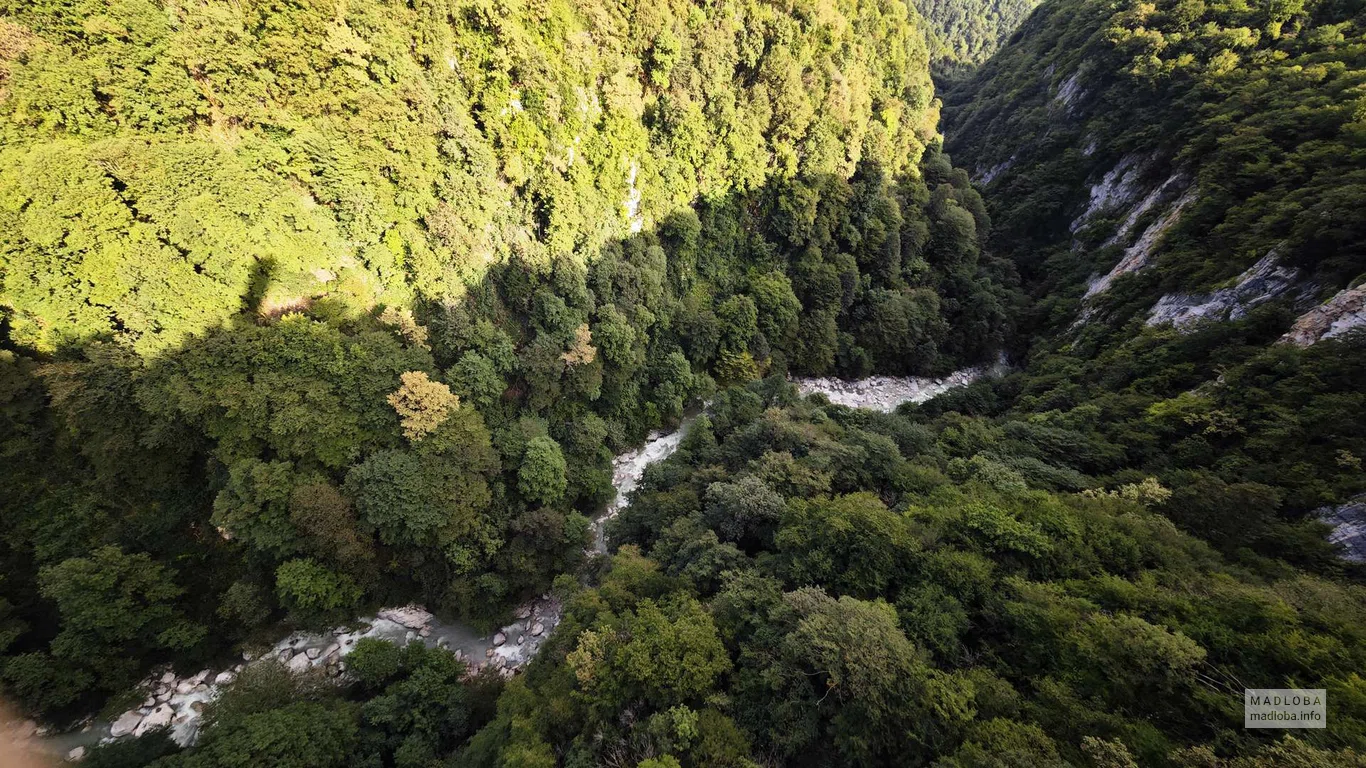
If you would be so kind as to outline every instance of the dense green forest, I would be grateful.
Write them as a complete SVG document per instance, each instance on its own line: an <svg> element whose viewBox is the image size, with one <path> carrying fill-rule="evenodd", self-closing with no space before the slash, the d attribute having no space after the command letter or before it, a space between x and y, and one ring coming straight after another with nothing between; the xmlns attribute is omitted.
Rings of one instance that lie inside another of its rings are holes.
<svg viewBox="0 0 1366 768"><path fill-rule="evenodd" d="M968 76L992 56L1024 21L1038 4L1040 0L916 0L915 5L930 29L931 70L939 81L950 84Z"/></svg>
<svg viewBox="0 0 1366 768"><path fill-rule="evenodd" d="M992 245L1009 255L1034 288L1041 327L1050 330L1074 319L1087 275L1115 264L1125 244L1114 238L1121 211L1105 209L1079 220L1091 187L1107 172L1137 157L1131 174L1152 189L1167 179L1194 192L1194 199L1156 249L1150 269L1127 276L1107 293L1103 314L1117 325L1150 306L1163 291L1195 291L1233 278L1275 249L1280 263L1304 270L1310 281L1329 293L1353 282L1366 270L1362 257L1366 234L1366 150L1362 143L1366 121L1361 92L1366 55L1362 2L1277 2L1253 6L1242 2L1111 3L1064 0L1044 4L1021 31L1019 40L944 98L947 146L985 178L994 226ZM1136 234L1160 212L1155 206L1127 226Z"/></svg>
<svg viewBox="0 0 1366 768"><path fill-rule="evenodd" d="M1366 331L1282 340L1307 310L1358 287L1366 270L1366 4L1361 0L1075 0L969 5L872 0L615 4L581 2L0 0L0 589L0 686L26 713L60 726L143 699L134 686L157 663L198 670L292 629L334 626L380 606L412 601L492 631L527 597L553 590L564 616L526 671L508 678L431 647L364 640L347 656L344 683L256 662L207 706L198 743L182 749L163 730L91 749L84 762L97 768L273 766L398 768L820 766L1272 768L1366 765L1366 570L1328 543L1317 510L1366 494ZM786 375L941 375L1007 352L1013 370L888 414L798 396ZM614 495L612 457L701 409L676 454L652 467L608 532L610 556L586 557L590 520ZM1327 689L1328 728L1292 732L1241 727L1246 687ZM1190 324L1154 321L1154 306L1227 292L1266 259L1288 273L1285 286Z"/></svg>
<svg viewBox="0 0 1366 768"><path fill-rule="evenodd" d="M799 11L763 4L601 6L432 3L161 4L130 1L1 5L4 47L0 118L0 300L4 306L4 604L0 681L31 710L58 716L122 691L156 660L199 663L285 618L305 626L348 618L367 605L411 599L488 624L582 558L587 518L611 495L611 457L717 389L774 372L940 372L992 356L1004 340L1014 269L981 253L977 233L990 226L980 197L937 151L924 35L901 3L816 4Z"/></svg>

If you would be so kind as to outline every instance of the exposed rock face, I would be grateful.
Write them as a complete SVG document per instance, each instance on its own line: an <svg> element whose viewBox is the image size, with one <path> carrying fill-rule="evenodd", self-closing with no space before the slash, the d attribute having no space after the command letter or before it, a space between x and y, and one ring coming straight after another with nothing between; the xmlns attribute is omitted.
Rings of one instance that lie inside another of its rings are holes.
<svg viewBox="0 0 1366 768"><path fill-rule="evenodd" d="M1358 327L1366 326L1366 287L1343 289L1328 301L1300 316L1290 330L1279 341L1306 347L1320 340L1338 336Z"/></svg>
<svg viewBox="0 0 1366 768"><path fill-rule="evenodd" d="M1134 244L1128 247L1120 261L1105 275L1091 281L1084 297L1089 298L1106 290L1121 275L1141 270L1148 265L1152 253L1160 239L1172 225L1176 223L1185 207L1195 200L1195 188L1191 187L1167 209L1165 213L1148 227Z"/></svg>
<svg viewBox="0 0 1366 768"><path fill-rule="evenodd" d="M1071 223L1070 228L1072 232L1078 231L1093 217L1101 211L1120 207L1128 204L1139 195L1139 181L1153 161L1152 157L1139 154L1130 154L1120 159L1114 167L1104 175L1101 181L1090 188L1090 201L1086 210Z"/></svg>
<svg viewBox="0 0 1366 768"><path fill-rule="evenodd" d="M1018 156L1013 154L1010 158L990 168L983 170L978 170L976 176L973 180L976 183L983 186L991 183L994 179L1014 165Z"/></svg>
<svg viewBox="0 0 1366 768"><path fill-rule="evenodd" d="M1079 69L1061 82L1058 86L1054 96L1054 101L1061 104L1070 112L1078 100L1086 94L1082 86L1083 69Z"/></svg>
<svg viewBox="0 0 1366 768"><path fill-rule="evenodd" d="M1186 329L1201 321L1223 321L1240 319L1253 307L1285 294L1296 286L1300 273L1296 268L1277 266L1274 250L1238 277L1237 284L1206 294L1170 294L1163 296L1150 312L1147 325L1171 324L1179 329Z"/></svg>
<svg viewBox="0 0 1366 768"><path fill-rule="evenodd" d="M1178 172L1173 174L1166 180L1151 191L1132 209L1111 237L1107 239L1103 245L1107 246L1117 244L1127 240L1138 220L1160 202L1177 197L1181 189L1188 187L1190 182L1186 176Z"/></svg>
<svg viewBox="0 0 1366 768"><path fill-rule="evenodd" d="M628 172L628 196L623 202L623 206L631 234L637 233L641 231L644 225L644 220L640 213L642 194L635 184L639 170L638 164L633 161L630 165Z"/></svg>
<svg viewBox="0 0 1366 768"><path fill-rule="evenodd" d="M1366 496L1360 496L1348 503L1335 507L1325 507L1316 511L1318 518L1327 525L1333 526L1333 530L1327 537L1329 542L1342 546L1340 556L1349 562L1366 563Z"/></svg>

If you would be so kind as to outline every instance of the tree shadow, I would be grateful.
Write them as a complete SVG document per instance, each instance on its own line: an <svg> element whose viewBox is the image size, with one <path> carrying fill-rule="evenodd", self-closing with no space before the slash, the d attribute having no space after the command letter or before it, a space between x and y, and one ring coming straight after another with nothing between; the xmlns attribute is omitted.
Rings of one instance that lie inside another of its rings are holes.
<svg viewBox="0 0 1366 768"><path fill-rule="evenodd" d="M827 176L791 179L675 212L643 231L612 241L588 259L567 254L541 261L517 254L489 267L458 298L418 300L412 313L350 310L318 291L277 307L276 260L257 259L236 317L152 355L138 355L115 339L81 339L42 359L12 356L4 414L28 440L5 473L24 475L25 493L8 495L2 509L10 530L3 573L15 618L28 623L6 654L49 654L51 684L77 685L78 695L47 708L79 712L93 696L118 690L157 660L201 665L285 615L342 621L366 606L413 601L493 625L514 605L577 567L586 543L587 522L612 496L612 458L651 431L676 425L687 406L723 387L774 374L939 373L993 357L1005 339L1014 278L1009 266L982 253L978 241L987 217L965 174L932 151L917 174L894 182L866 163L852 179ZM41 568L90 556L105 544L142 555L171 588L141 596L158 625L173 616L206 632L188 645L106 638L76 658L51 644L54 629L72 626L72 616L57 617ZM421 440L405 437L389 398L408 371L422 371L461 401ZM276 589L280 567L302 560L316 565L306 599ZM110 658L126 659L115 675L97 669Z"/></svg>

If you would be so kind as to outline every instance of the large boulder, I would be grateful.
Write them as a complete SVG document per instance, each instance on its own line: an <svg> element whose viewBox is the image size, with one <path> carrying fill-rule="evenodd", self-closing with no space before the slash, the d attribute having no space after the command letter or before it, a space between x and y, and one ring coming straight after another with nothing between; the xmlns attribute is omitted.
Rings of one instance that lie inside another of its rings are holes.
<svg viewBox="0 0 1366 768"><path fill-rule="evenodd" d="M417 630L427 625L432 620L433 615L420 606L414 605L403 606L403 607L384 609L379 612L378 617L394 622L410 629Z"/></svg>
<svg viewBox="0 0 1366 768"><path fill-rule="evenodd" d="M304 653L299 653L291 658L287 665L288 669L293 673L301 673L307 671L311 666L309 657Z"/></svg>
<svg viewBox="0 0 1366 768"><path fill-rule="evenodd" d="M133 735L139 737L152 730L170 725L175 714L173 708L168 704L160 704L141 720L140 724L134 729Z"/></svg>
<svg viewBox="0 0 1366 768"><path fill-rule="evenodd" d="M111 737L118 738L131 734L136 730L143 720L143 715L135 710L131 710L121 715L111 726L110 733Z"/></svg>

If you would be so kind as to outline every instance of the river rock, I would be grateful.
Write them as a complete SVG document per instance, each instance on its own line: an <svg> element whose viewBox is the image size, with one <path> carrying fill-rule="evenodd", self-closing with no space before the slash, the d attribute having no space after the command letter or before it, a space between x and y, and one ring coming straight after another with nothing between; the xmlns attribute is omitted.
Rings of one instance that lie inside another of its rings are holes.
<svg viewBox="0 0 1366 768"><path fill-rule="evenodd" d="M530 633L531 631L532 636L539 636L543 634L545 628L543 623L537 621L531 628Z"/></svg>
<svg viewBox="0 0 1366 768"><path fill-rule="evenodd" d="M195 685L191 680L187 679L178 684L175 689L175 693L182 695L189 694L193 689Z"/></svg>
<svg viewBox="0 0 1366 768"><path fill-rule="evenodd" d="M166 671L160 678L160 682L164 685L170 685L174 683L176 679L174 673L170 671Z"/></svg>
<svg viewBox="0 0 1366 768"><path fill-rule="evenodd" d="M501 632L494 634L493 643L494 647L501 646L506 643L507 639L506 635Z"/></svg>
<svg viewBox="0 0 1366 768"><path fill-rule="evenodd" d="M157 699L153 696L149 696L142 702L142 707L155 707L157 703Z"/></svg>
<svg viewBox="0 0 1366 768"><path fill-rule="evenodd" d="M82 746L77 746L69 751L66 756L66 760L73 762L81 760L85 756L86 748Z"/></svg>
<svg viewBox="0 0 1366 768"><path fill-rule="evenodd" d="M517 644L522 646L525 642L525 635L519 635L517 639Z"/></svg>
<svg viewBox="0 0 1366 768"><path fill-rule="evenodd" d="M317 647L311 647L304 652L308 659L315 660L319 658L322 653L322 649Z"/></svg>
<svg viewBox="0 0 1366 768"><path fill-rule="evenodd" d="M110 736L114 738L120 738L134 732L143 720L143 716L135 710L131 710L122 714L111 726L110 731Z"/></svg>
<svg viewBox="0 0 1366 768"><path fill-rule="evenodd" d="M212 673L210 669L203 669L191 678L194 684L197 685L205 682Z"/></svg>
<svg viewBox="0 0 1366 768"><path fill-rule="evenodd" d="M520 620L525 620L530 618L533 608L529 605L525 605L520 608L515 617Z"/></svg>
<svg viewBox="0 0 1366 768"><path fill-rule="evenodd" d="M424 627L433 619L433 615L420 606L414 605L410 605L402 607L385 609L378 612L378 617L392 621L407 628L416 630Z"/></svg>
<svg viewBox="0 0 1366 768"><path fill-rule="evenodd" d="M214 684L220 686L229 684L235 679L236 675L233 671L224 671L217 675L214 680Z"/></svg>
<svg viewBox="0 0 1366 768"><path fill-rule="evenodd" d="M493 657L495 652L493 648L488 648L490 649L486 649L485 654L486 658L490 658Z"/></svg>
<svg viewBox="0 0 1366 768"><path fill-rule="evenodd" d="M161 704L145 717L132 733L136 738L152 730L170 725L175 712L169 704Z"/></svg>
<svg viewBox="0 0 1366 768"><path fill-rule="evenodd" d="M292 657L288 663L288 669L293 673L301 673L308 670L310 666L310 660L306 654L301 653Z"/></svg>

